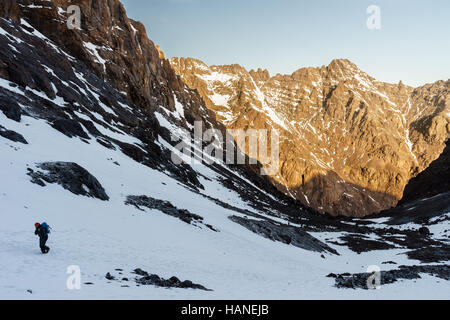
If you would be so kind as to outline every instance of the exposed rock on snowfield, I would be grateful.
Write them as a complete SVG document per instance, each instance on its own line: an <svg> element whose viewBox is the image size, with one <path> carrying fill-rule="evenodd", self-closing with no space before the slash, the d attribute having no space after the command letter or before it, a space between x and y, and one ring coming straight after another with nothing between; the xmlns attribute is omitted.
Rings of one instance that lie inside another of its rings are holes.
<svg viewBox="0 0 450 320"><path fill-rule="evenodd" d="M360 217L394 206L401 197L406 183L439 156L450 133L450 81L442 81L416 88L403 85L379 82L362 71L353 63L344 59L333 60L329 65L318 68L302 68L289 75L270 76L267 70L249 71L238 65L208 66L199 60L188 58L171 58L170 63L190 88L198 90L204 99L208 108L214 111L218 120L230 129L256 129L279 130L281 138L279 173L271 177L274 183L280 190L319 211Z"/></svg>
<svg viewBox="0 0 450 320"><path fill-rule="evenodd" d="M57 130L66 135L69 137L77 136L81 138L87 139L91 139L90 138L83 129L81 125L76 121L68 119L58 119L53 122L53 127Z"/></svg>
<svg viewBox="0 0 450 320"><path fill-rule="evenodd" d="M6 117L15 121L20 122L21 118L21 111L22 113L20 106L17 104L10 104L5 106L1 105L0 106L0 110L2 110Z"/></svg>
<svg viewBox="0 0 450 320"><path fill-rule="evenodd" d="M27 144L27 142L24 137L20 134L16 132L11 130L7 130L7 129L0 125L0 136L9 140L16 142L21 142L19 143Z"/></svg>
<svg viewBox="0 0 450 320"><path fill-rule="evenodd" d="M290 226L282 224L278 225L268 221L251 219L235 216L230 216L229 219L262 236L274 241L278 241L286 244L291 245L312 251L321 252L329 252L334 254L338 254L338 252L322 242L310 235L299 227Z"/></svg>
<svg viewBox="0 0 450 320"><path fill-rule="evenodd" d="M406 253L410 259L418 260L424 263L448 262L450 259L450 245L446 244L439 243L434 246L432 246L426 249L420 248Z"/></svg>
<svg viewBox="0 0 450 320"><path fill-rule="evenodd" d="M97 198L105 201L109 200L109 198L99 181L85 169L75 163L61 162L48 162L39 164L36 166L44 171L35 171L28 167L28 175L32 177L32 182L45 187L45 182L50 183L56 183L60 185L65 189L75 194Z"/></svg>
<svg viewBox="0 0 450 320"><path fill-rule="evenodd" d="M208 291L212 291L199 284L196 284L189 280L181 281L177 277L173 276L168 279L164 279L159 276L155 274L151 274L141 269L134 269L134 273L140 276L136 278L136 283L143 285L154 285L160 287L170 288L197 289Z"/></svg>
<svg viewBox="0 0 450 320"><path fill-rule="evenodd" d="M413 280L421 278L420 274L428 274L446 280L450 280L450 266L434 265L428 265L426 266L400 266L399 269L385 271L381 271L380 284L381 285L391 284L400 280ZM336 282L336 287L341 288L364 289L368 290L367 281L372 274L368 273L359 273L350 275L345 274L335 275L330 275L330 277L334 277Z"/></svg>
<svg viewBox="0 0 450 320"><path fill-rule="evenodd" d="M160 211L166 214L177 218L189 224L196 225L203 224L203 217L196 214L192 213L187 210L183 209L179 209L172 205L170 202L152 198L147 196L128 196L125 204L132 205L140 210L144 210L140 207L145 207L151 209L155 209ZM216 231L212 226L206 225L209 229Z"/></svg>

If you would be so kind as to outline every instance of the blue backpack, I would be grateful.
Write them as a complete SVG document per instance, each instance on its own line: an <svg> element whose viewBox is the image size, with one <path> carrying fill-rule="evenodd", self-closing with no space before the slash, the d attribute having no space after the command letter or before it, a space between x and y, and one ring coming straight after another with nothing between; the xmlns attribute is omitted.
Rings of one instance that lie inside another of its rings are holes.
<svg viewBox="0 0 450 320"><path fill-rule="evenodd" d="M48 235L50 232L51 227L45 222L44 221L41 225L42 229L43 227L45 231Z"/></svg>

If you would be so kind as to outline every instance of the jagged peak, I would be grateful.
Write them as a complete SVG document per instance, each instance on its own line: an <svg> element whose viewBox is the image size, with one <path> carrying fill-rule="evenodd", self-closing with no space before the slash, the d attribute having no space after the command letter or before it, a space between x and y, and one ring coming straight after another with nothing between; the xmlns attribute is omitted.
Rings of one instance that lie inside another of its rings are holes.
<svg viewBox="0 0 450 320"><path fill-rule="evenodd" d="M256 71L252 69L249 72L252 77L255 81L266 81L270 79L270 74L268 70L266 69L258 68Z"/></svg>
<svg viewBox="0 0 450 320"><path fill-rule="evenodd" d="M328 66L321 68L325 72L324 76L330 80L339 82L344 81L354 81L354 79L365 87L370 87L380 85L385 85L388 83L381 82L372 77L363 71L354 63L348 59L344 59L333 59Z"/></svg>
<svg viewBox="0 0 450 320"><path fill-rule="evenodd" d="M359 69L356 64L355 64L351 61L349 59L343 58L338 58L332 60L327 67L327 69L332 69L337 68L342 69L359 70Z"/></svg>
<svg viewBox="0 0 450 320"><path fill-rule="evenodd" d="M296 80L301 80L309 77L313 75L317 75L319 73L319 69L318 68L310 67L303 67L305 68L301 68L295 71L291 74L291 77Z"/></svg>
<svg viewBox="0 0 450 320"><path fill-rule="evenodd" d="M247 74L248 72L244 67L236 63L232 63L234 64L220 65L210 65L211 69L217 70L234 73L239 74Z"/></svg>
<svg viewBox="0 0 450 320"><path fill-rule="evenodd" d="M173 68L178 69L197 70L201 70L205 72L207 72L211 69L204 62L198 59L190 57L173 57L168 60Z"/></svg>
<svg viewBox="0 0 450 320"><path fill-rule="evenodd" d="M162 60L165 60L166 59L165 55L163 51L159 45L157 45L155 46L159 54L159 58Z"/></svg>
<svg viewBox="0 0 450 320"><path fill-rule="evenodd" d="M196 58L190 57L172 57L168 60L174 62L182 62L180 61L189 62L193 62L198 63L203 65L207 65L204 62Z"/></svg>

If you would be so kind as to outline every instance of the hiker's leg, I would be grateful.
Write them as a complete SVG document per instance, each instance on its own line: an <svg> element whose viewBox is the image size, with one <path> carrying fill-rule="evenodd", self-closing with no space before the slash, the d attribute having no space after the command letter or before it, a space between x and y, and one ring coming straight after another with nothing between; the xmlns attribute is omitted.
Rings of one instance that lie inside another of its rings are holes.
<svg viewBox="0 0 450 320"><path fill-rule="evenodd" d="M45 245L48 238L40 238L40 248L42 253L46 253L48 252L46 248L47 248L46 245Z"/></svg>
<svg viewBox="0 0 450 320"><path fill-rule="evenodd" d="M47 235L44 239L45 254L46 253L48 253L50 249L47 245L46 247L46 243L48 239L48 237Z"/></svg>

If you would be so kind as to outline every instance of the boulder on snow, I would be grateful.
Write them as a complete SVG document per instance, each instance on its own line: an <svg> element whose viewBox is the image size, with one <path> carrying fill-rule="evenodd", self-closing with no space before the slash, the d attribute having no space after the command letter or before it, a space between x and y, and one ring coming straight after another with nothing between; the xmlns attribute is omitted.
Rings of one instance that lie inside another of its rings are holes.
<svg viewBox="0 0 450 320"><path fill-rule="evenodd" d="M328 252L338 255L338 252L324 243L312 236L310 234L298 227L290 226L282 224L276 224L270 221L258 220L235 216L229 216L230 220L237 223L253 232L271 240L293 245L306 250L317 252Z"/></svg>
<svg viewBox="0 0 450 320"><path fill-rule="evenodd" d="M10 102L12 103L10 103L6 105L0 104L0 108L7 118L11 119L15 121L20 122L21 118L21 114L22 114L20 106L16 103Z"/></svg>
<svg viewBox="0 0 450 320"><path fill-rule="evenodd" d="M77 136L86 139L91 139L83 129L81 125L77 121L69 119L58 119L52 122L54 123L52 124L53 128L54 128L70 138Z"/></svg>
<svg viewBox="0 0 450 320"><path fill-rule="evenodd" d="M11 130L7 130L7 129L0 125L0 136L1 136L7 139L15 142L19 142L24 144L28 144L28 143L22 135L16 132Z"/></svg>
<svg viewBox="0 0 450 320"><path fill-rule="evenodd" d="M401 266L397 269L380 272L380 285L391 284L400 280L412 280L421 278L420 274L427 274L446 280L450 280L450 266L444 265L429 265L421 266L414 265L412 266ZM344 274L340 274L335 277L335 286L338 288L342 288L363 289L368 290L367 282L372 273L360 273L352 274L346 273Z"/></svg>
<svg viewBox="0 0 450 320"><path fill-rule="evenodd" d="M418 228L420 229L418 230L421 235L425 236L429 236L430 234L430 230L426 227L420 227L422 228Z"/></svg>
<svg viewBox="0 0 450 320"><path fill-rule="evenodd" d="M199 226L199 224L203 224L208 228L213 231L217 232L219 231L209 224L204 224L202 216L195 214L185 209L180 209L176 207L170 202L157 199L143 195L138 196L132 195L128 195L125 204L135 206L138 210L144 210L140 207L145 207L151 209L155 209L160 211L168 215L179 219L184 222L192 225Z"/></svg>
<svg viewBox="0 0 450 320"><path fill-rule="evenodd" d="M110 200L104 189L98 180L84 168L75 163L67 162L44 162L36 166L44 171L35 171L29 168L28 171L28 175L32 177L31 181L42 186L45 186L45 182L50 183L59 183L64 189L68 190L77 195L80 195L97 198L105 201Z"/></svg>
<svg viewBox="0 0 450 320"><path fill-rule="evenodd" d="M174 276L168 279L164 279L159 276L155 274L151 274L141 269L134 269L134 273L140 276L135 279L136 283L142 285L154 285L159 287L172 288L189 288L202 290L209 291L213 291L210 289L208 289L202 285L191 282L193 281L187 280L182 281Z"/></svg>
<svg viewBox="0 0 450 320"><path fill-rule="evenodd" d="M433 246L424 247L420 247L416 249L405 252L409 259L419 260L422 263L445 262L450 261L450 245L446 243L439 243L433 242Z"/></svg>
<svg viewBox="0 0 450 320"><path fill-rule="evenodd" d="M115 277L113 276L108 272L105 277L106 279L111 280L115 280Z"/></svg>

